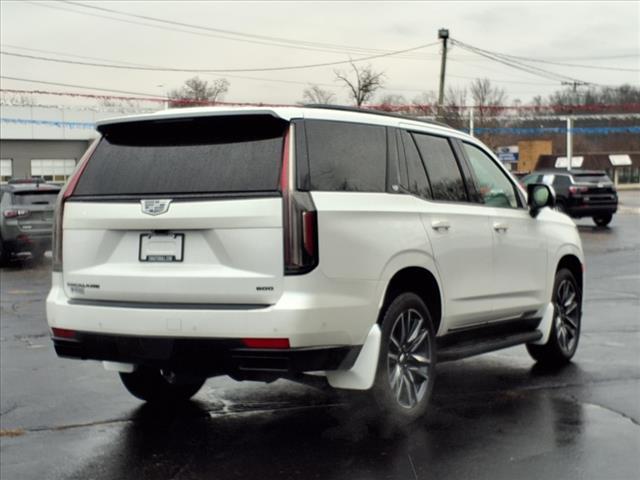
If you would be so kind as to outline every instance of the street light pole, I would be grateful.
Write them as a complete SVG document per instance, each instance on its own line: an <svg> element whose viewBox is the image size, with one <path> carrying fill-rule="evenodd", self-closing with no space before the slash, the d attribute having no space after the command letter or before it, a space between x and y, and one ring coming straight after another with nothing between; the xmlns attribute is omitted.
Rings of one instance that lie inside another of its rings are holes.
<svg viewBox="0 0 640 480"><path fill-rule="evenodd" d="M573 109L571 109L567 118L567 144L566 148L567 154L567 170L571 170L572 163L573 149L573 122L574 120L572 116L573 112ZM572 104L577 104L577 86L585 86L589 84L585 82L575 81L571 82L562 82L562 85L566 85L571 86L573 91L572 100Z"/></svg>
<svg viewBox="0 0 640 480"><path fill-rule="evenodd" d="M566 149L567 153L567 170L571 170L573 151L573 141L572 137L573 123L573 118L569 115L566 120L567 120L567 138L566 143L567 141Z"/></svg>

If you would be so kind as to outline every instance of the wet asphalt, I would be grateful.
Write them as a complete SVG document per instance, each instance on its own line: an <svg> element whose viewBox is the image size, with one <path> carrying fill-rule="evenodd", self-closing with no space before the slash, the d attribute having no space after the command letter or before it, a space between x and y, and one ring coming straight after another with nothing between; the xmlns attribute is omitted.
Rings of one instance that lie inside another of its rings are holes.
<svg viewBox="0 0 640 480"><path fill-rule="evenodd" d="M99 363L57 359L47 333L44 299L50 283L50 263L35 265L26 258L1 271L0 366L0 478L4 480L37 479L410 479L640 479L640 211L640 192L626 193L630 207L615 216L610 228L595 228L590 220L577 220L587 258L583 329L575 362L558 371L540 370L528 356L523 346L439 366L431 408L425 418L406 429L392 429L369 415L362 398L350 398L281 380L274 383L235 382L225 377L210 379L190 404L177 409L153 409L127 394L114 373L104 371Z"/></svg>

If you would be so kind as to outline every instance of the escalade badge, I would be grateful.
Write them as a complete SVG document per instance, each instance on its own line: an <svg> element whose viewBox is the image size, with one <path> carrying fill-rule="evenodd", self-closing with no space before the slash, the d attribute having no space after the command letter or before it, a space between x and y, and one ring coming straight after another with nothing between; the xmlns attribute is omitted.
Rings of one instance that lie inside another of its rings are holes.
<svg viewBox="0 0 640 480"><path fill-rule="evenodd" d="M167 212L172 199L144 199L139 202L141 202L142 212L146 214L156 216Z"/></svg>

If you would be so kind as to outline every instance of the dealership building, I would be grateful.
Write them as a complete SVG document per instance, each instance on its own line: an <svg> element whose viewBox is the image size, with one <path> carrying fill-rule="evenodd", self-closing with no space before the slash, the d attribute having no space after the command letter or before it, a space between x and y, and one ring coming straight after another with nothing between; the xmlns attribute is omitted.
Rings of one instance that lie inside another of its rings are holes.
<svg viewBox="0 0 640 480"><path fill-rule="evenodd" d="M72 172L76 164L91 143L96 138L95 123L100 119L134 113L130 111L126 112L110 110L25 106L9 106L3 105L1 109L0 122L0 183L6 183L11 179L21 179L35 177L41 177L48 181L59 183L63 183Z"/></svg>

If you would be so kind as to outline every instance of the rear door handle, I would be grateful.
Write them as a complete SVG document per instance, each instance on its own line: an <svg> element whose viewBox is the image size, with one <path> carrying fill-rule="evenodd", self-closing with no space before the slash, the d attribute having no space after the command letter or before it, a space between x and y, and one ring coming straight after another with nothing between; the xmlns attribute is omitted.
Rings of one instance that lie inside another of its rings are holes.
<svg viewBox="0 0 640 480"><path fill-rule="evenodd" d="M507 224L503 223L495 223L494 222L493 227L496 232L505 232L507 231L509 227Z"/></svg>
<svg viewBox="0 0 640 480"><path fill-rule="evenodd" d="M443 230L444 231L448 231L450 228L450 223L446 221L439 220L437 221L432 221L431 225L433 229L439 231Z"/></svg>

